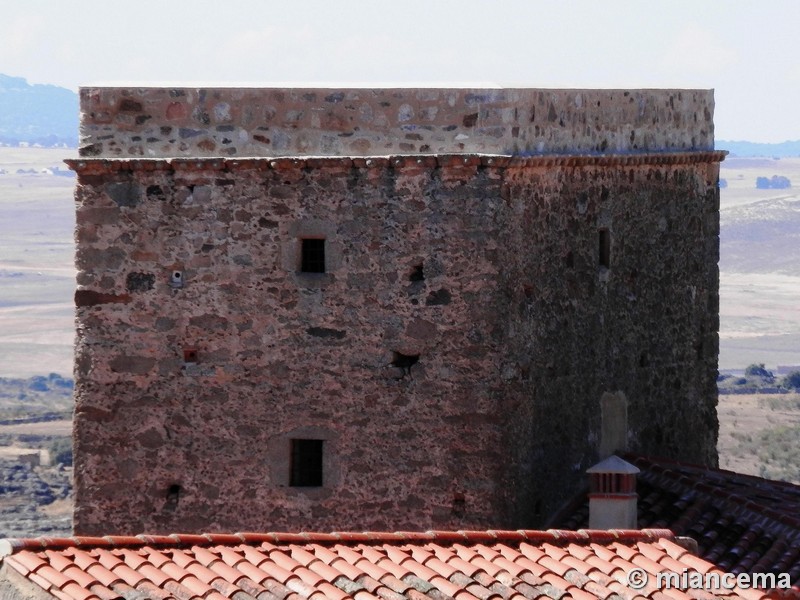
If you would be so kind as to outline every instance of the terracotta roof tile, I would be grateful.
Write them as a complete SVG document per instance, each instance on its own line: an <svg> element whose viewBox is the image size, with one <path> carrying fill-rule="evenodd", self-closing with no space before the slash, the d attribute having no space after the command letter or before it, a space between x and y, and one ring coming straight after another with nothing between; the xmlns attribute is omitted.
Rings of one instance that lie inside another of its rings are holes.
<svg viewBox="0 0 800 600"><path fill-rule="evenodd" d="M455 575L462 575L467 578L467 574L462 572L452 565L446 563L435 557L426 562L426 566L430 567L445 578L450 579ZM472 568L467 564L467 571L471 573Z"/></svg>
<svg viewBox="0 0 800 600"><path fill-rule="evenodd" d="M589 565L600 572L608 576L610 576L622 569L618 566L598 556L590 556L584 561Z"/></svg>
<svg viewBox="0 0 800 600"><path fill-rule="evenodd" d="M247 577L244 573L228 565L221 561L216 561L216 562L209 564L207 568L218 575L230 584L239 585L241 580Z"/></svg>
<svg viewBox="0 0 800 600"><path fill-rule="evenodd" d="M480 574L490 575L489 574L484 567L492 567L485 560L478 556L476 556L474 561L466 561L456 555L454 555L446 562L458 571L468 577L475 578ZM496 570L492 568L491 570L496 574Z"/></svg>
<svg viewBox="0 0 800 600"><path fill-rule="evenodd" d="M614 579L608 583L608 588L614 591L614 593L620 596L625 600L642 600L646 597L641 594L640 591L631 589L615 579Z"/></svg>
<svg viewBox="0 0 800 600"><path fill-rule="evenodd" d="M571 587L570 583L560 576L554 573L550 572L546 572L541 575L542 579L556 588L561 591L565 592Z"/></svg>
<svg viewBox="0 0 800 600"><path fill-rule="evenodd" d="M255 548L245 546L240 549L238 548L234 549L224 548L220 549L220 554L223 560L231 566L235 566L241 562L248 562L258 567L270 560L270 556Z"/></svg>
<svg viewBox="0 0 800 600"><path fill-rule="evenodd" d="M285 587L294 592L304 597L309 598L316 592L315 588L301 580L299 577L294 577L285 582Z"/></svg>
<svg viewBox="0 0 800 600"><path fill-rule="evenodd" d="M574 600L596 600L597 596L587 591L577 588L572 588L568 591Z"/></svg>
<svg viewBox="0 0 800 600"><path fill-rule="evenodd" d="M79 568L73 562L69 566L62 571L65 576L71 579L82 587L89 589L101 583L99 580L90 573Z"/></svg>
<svg viewBox="0 0 800 600"><path fill-rule="evenodd" d="M131 587L136 588L141 582L148 580L143 574L138 572L124 564L120 563L114 567L108 569L111 571L122 579L122 581Z"/></svg>
<svg viewBox="0 0 800 600"><path fill-rule="evenodd" d="M25 576L35 572L40 568L48 564L46 560L37 554L27 552L23 552L16 555L13 555L8 559L11 565L20 573Z"/></svg>
<svg viewBox="0 0 800 600"><path fill-rule="evenodd" d="M413 560L405 560L403 566L411 570L412 574L424 581L432 582L433 579L442 577L441 575L432 569Z"/></svg>
<svg viewBox="0 0 800 600"><path fill-rule="evenodd" d="M123 579L117 574L107 569L98 563L94 563L82 568L86 570L85 571L96 579L99 583L107 588L110 588L119 583L123 583Z"/></svg>
<svg viewBox="0 0 800 600"><path fill-rule="evenodd" d="M236 570L242 575L251 580L256 584L263 585L266 581L271 580L277 581L282 583L294 576L290 573L287 573L277 567L269 573L262 570L258 567L248 562L242 562L237 565ZM218 566L213 564L212 569Z"/></svg>
<svg viewBox="0 0 800 600"><path fill-rule="evenodd" d="M386 586L390 589L400 594L405 594L411 590L412 586L400 579L388 573L387 573L379 579L380 583Z"/></svg>
<svg viewBox="0 0 800 600"><path fill-rule="evenodd" d="M572 543L574 544L569 544L566 548L570 555L582 561L594 554L589 548L578 544Z"/></svg>
<svg viewBox="0 0 800 600"><path fill-rule="evenodd" d="M604 600L609 598L615 593L610 588L590 579L590 580L583 585L584 590L600 600Z"/></svg>
<svg viewBox="0 0 800 600"><path fill-rule="evenodd" d="M477 555L469 561L469 564L474 565L475 568L478 568L489 576L502 581L511 577L511 574L506 571L502 566L491 562L479 555ZM502 577L504 573L507 577Z"/></svg>
<svg viewBox="0 0 800 600"><path fill-rule="evenodd" d="M551 530L546 532L522 531L332 534L227 534L12 540L6 545L13 553L5 558L7 565L60 600L110 600L143 595L155 600L349 600L448 600L562 600L712 600L714 590L684 593L679 590L659 590L651 585L640 591L627 587L627 571L640 567L651 573L695 569L705 572L716 567L676 544L674 534L660 530L645 531L569 532ZM760 555L797 568L799 548L786 543L770 544L763 555L749 549L736 560L757 562ZM726 600L762 600L763 592L736 589L717 596ZM752 527L751 543L764 537ZM726 516L707 517L717 523L727 523Z"/></svg>
<svg viewBox="0 0 800 600"><path fill-rule="evenodd" d="M363 570L342 559L332 561L331 565L333 565L337 571L342 574L342 576L357 582L363 578L368 576Z"/></svg>
<svg viewBox="0 0 800 600"><path fill-rule="evenodd" d="M690 554L686 554L681 557L681 562L689 567L690 569L695 570L701 573L706 573L715 568L715 565L696 556Z"/></svg>
<svg viewBox="0 0 800 600"><path fill-rule="evenodd" d="M663 592L662 593L672 600L692 600L691 596L684 592L678 589L670 589Z"/></svg>
<svg viewBox="0 0 800 600"><path fill-rule="evenodd" d="M97 596L90 590L81 586L81 585L75 582L69 582L60 590L71 598L78 600L84 600L97 599Z"/></svg>

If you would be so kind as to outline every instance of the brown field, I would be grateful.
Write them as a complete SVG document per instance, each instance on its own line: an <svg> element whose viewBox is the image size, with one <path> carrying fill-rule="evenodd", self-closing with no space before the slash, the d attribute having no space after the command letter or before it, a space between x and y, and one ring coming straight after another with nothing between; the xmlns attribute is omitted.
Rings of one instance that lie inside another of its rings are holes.
<svg viewBox="0 0 800 600"><path fill-rule="evenodd" d="M784 479L800 483L800 412L800 394L765 394L743 395L734 394L719 396L718 414L720 423L718 447L721 468L743 473ZM783 448L777 436L769 434L780 430L789 431L793 436L784 439Z"/></svg>
<svg viewBox="0 0 800 600"><path fill-rule="evenodd" d="M32 423L23 423L11 425L0 425L0 436L5 435L11 435L15 436L22 435L51 436L71 436L72 432L72 421L67 419L61 420L47 421Z"/></svg>

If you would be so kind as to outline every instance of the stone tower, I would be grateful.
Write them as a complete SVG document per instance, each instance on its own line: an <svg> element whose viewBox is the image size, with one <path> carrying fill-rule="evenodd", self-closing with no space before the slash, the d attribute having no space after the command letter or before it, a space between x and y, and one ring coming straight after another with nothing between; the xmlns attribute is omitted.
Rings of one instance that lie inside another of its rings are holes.
<svg viewBox="0 0 800 600"><path fill-rule="evenodd" d="M718 167L724 153L714 152L711 90L84 88L81 92L81 157L69 163L77 173L77 322L75 433L75 531L79 534L226 530L497 529L540 526L582 483L585 469L598 461L604 393L625 398L628 449L713 465L716 461L716 375L718 344Z"/></svg>

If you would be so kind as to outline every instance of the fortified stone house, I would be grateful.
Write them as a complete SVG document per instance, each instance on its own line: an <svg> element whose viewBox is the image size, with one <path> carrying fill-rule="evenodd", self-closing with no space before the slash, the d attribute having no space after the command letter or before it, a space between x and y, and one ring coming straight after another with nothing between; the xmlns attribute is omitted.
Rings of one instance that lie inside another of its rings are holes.
<svg viewBox="0 0 800 600"><path fill-rule="evenodd" d="M77 173L77 324L75 434L75 532L81 534L229 530L509 529L539 526L583 484L585 469L616 448L714 466L716 462L716 375L718 348L718 169L724 153L714 151L712 90L83 88L81 92L81 157L69 163Z"/></svg>

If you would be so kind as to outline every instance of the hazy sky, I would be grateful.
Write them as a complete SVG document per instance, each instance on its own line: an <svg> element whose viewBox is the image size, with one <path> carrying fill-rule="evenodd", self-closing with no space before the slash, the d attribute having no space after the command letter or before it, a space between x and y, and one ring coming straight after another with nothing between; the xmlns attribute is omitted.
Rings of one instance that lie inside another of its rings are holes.
<svg viewBox="0 0 800 600"><path fill-rule="evenodd" d="M4 0L0 22L0 73L27 78L32 83L51 83L75 89L92 83L132 82L237 84L332 82L445 84L482 83L539 87L699 87L716 89L716 138L775 142L800 137L800 0L530 0L526 1L428 0L213 0Z"/></svg>

